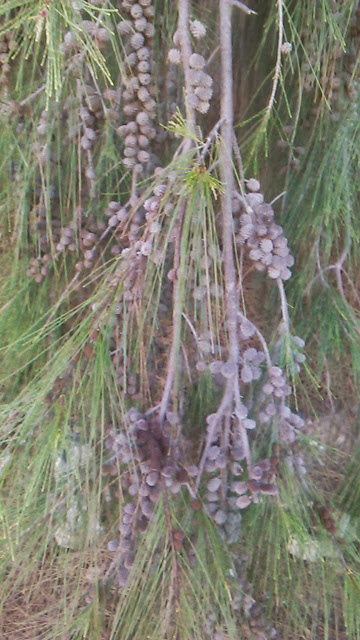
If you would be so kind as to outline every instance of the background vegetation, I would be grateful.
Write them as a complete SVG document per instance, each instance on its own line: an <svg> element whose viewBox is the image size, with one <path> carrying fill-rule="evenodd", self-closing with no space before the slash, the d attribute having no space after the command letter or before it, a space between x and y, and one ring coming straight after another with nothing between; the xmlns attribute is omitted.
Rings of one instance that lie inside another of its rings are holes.
<svg viewBox="0 0 360 640"><path fill-rule="evenodd" d="M0 326L1 338L0 395L0 637L9 640L265 640L343 640L360 638L360 605L358 389L360 371L359 244L360 95L359 90L360 9L357 0L251 0L251 7L237 0L113 0L1 0L0 5L0 212L1 237Z"/></svg>

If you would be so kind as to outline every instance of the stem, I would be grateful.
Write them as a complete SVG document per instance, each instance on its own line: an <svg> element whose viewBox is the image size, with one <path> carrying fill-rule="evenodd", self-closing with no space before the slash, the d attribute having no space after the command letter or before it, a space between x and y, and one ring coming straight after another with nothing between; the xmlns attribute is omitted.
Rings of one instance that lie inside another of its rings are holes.
<svg viewBox="0 0 360 640"><path fill-rule="evenodd" d="M39 95L46 89L46 84L44 84L42 85L32 93L20 102L19 103L19 107L24 107L25 105L33 100Z"/></svg>
<svg viewBox="0 0 360 640"><path fill-rule="evenodd" d="M281 307L283 320L285 324L287 331L290 332L290 323L289 318L287 301L284 287L283 282L281 278L277 278L277 283L280 295L281 303Z"/></svg>
<svg viewBox="0 0 360 640"><path fill-rule="evenodd" d="M248 436L248 432L242 423L242 420L236 416L240 430L244 452L245 458L247 463L248 471L252 465L252 459L249 441ZM241 397L239 391L239 387L237 386L234 391L235 395L235 402L236 408L240 407L241 403Z"/></svg>
<svg viewBox="0 0 360 640"><path fill-rule="evenodd" d="M203 164L206 156L209 150L214 139L218 136L218 132L222 124L222 120L219 120L214 126L208 135L200 155L199 162L201 164Z"/></svg>
<svg viewBox="0 0 360 640"><path fill-rule="evenodd" d="M250 322L253 327L260 342L262 346L263 350L265 354L266 362L269 369L272 365L272 363L270 354L268 346L264 337L260 331L255 324L250 321L245 315L240 312L239 313L239 317L244 321Z"/></svg>
<svg viewBox="0 0 360 640"><path fill-rule="evenodd" d="M239 186L241 193L242 197L245 197L245 177L243 164L240 149L236 137L234 130L233 133L233 151L236 161L238 170Z"/></svg>
<svg viewBox="0 0 360 640"><path fill-rule="evenodd" d="M159 418L160 425L163 424L168 406L175 378L175 372L179 349L181 323L182 309L180 288L182 285L181 278L177 277L174 282L173 297L173 323L171 348L168 363L167 375L160 405ZM178 0L178 30L179 34L182 63L185 79L185 95L191 92L191 85L189 79L189 72L190 70L189 61L192 51L189 29L189 0ZM182 154L188 152L194 144L194 140L196 140L196 118L195 109L190 106L186 101L185 105L186 111L186 119L191 135L184 140L182 144ZM178 238L175 245L174 268L176 271L180 264L181 232L180 228ZM182 220L184 214L186 203L183 203L179 211L179 219Z"/></svg>
<svg viewBox="0 0 360 640"><path fill-rule="evenodd" d="M215 48L212 52L208 58L206 66L209 67L209 66L212 62L215 57L218 53L220 49L220 47L219 45L215 47Z"/></svg>
<svg viewBox="0 0 360 640"><path fill-rule="evenodd" d="M241 10L247 15L256 15L256 12L248 7L244 3L239 0L229 0L229 4Z"/></svg>
<svg viewBox="0 0 360 640"><path fill-rule="evenodd" d="M197 345L199 339L196 331L192 323L186 314L183 311L182 315L189 327L195 339Z"/></svg>
<svg viewBox="0 0 360 640"><path fill-rule="evenodd" d="M228 0L219 0L220 24L221 82L221 107L220 111L221 135L219 158L221 180L224 187L224 192L221 197L223 229L224 271L225 287L226 325L229 342L229 349L228 362L236 366L236 374L228 379L221 402L209 428L203 453L201 457L196 484L196 489L198 489L206 461L209 449L212 444L216 431L227 412L232 409L234 401L240 405L241 399L238 371L239 357L238 329L239 297L234 257L233 236L232 194L234 189L234 176L232 159L233 139L233 88L232 65L232 44L231 5ZM247 462L251 465L251 456L246 432L244 428L242 432Z"/></svg>
<svg viewBox="0 0 360 640"><path fill-rule="evenodd" d="M279 29L278 36L277 57L274 78L270 97L269 102L266 108L266 120L268 119L272 110L279 81L281 68L281 49L283 42L283 0L277 0L278 8L278 13Z"/></svg>
<svg viewBox="0 0 360 640"><path fill-rule="evenodd" d="M286 205L287 197L287 193L289 185L291 168L291 161L293 153L292 149L294 141L297 131L301 110L303 91L303 82L299 77L299 90L296 108L295 118L294 120L293 129L290 141L290 145L286 170L284 185L284 197L282 202L281 211L281 218L284 214ZM273 202L270 203L272 206Z"/></svg>
<svg viewBox="0 0 360 640"><path fill-rule="evenodd" d="M231 151L233 146L233 88L232 65L232 43L231 6L227 0L220 0L220 38L221 60L221 111L220 118L222 122L221 129L220 156L220 169L221 179L224 186L224 192L221 197L223 225L224 268L226 315L229 342L229 362L238 365L239 359L238 330L238 322L239 300L233 250L233 227L232 204L232 193L234 189L234 177Z"/></svg>
<svg viewBox="0 0 360 640"><path fill-rule="evenodd" d="M175 373L177 361L179 354L179 350L182 310L181 289L183 285L182 281L183 275L177 275L174 282L173 297L173 322L171 347L168 362L167 374L159 410L159 424L163 424L169 403L175 377ZM180 266L181 237L182 232L181 227L186 205L186 202L183 202L179 209L178 216L180 223L179 233L175 245L175 252L173 265L176 273Z"/></svg>
<svg viewBox="0 0 360 640"><path fill-rule="evenodd" d="M224 428L222 433L221 442L221 446L226 455L229 455L230 436L231 424L231 415L229 409L224 416ZM227 465L225 468L221 470L221 505L224 509L226 506L226 502L228 481Z"/></svg>
<svg viewBox="0 0 360 640"><path fill-rule="evenodd" d="M269 203L271 206L281 198L287 194L287 190L283 191L279 194ZM285 198L284 199L285 201Z"/></svg>
<svg viewBox="0 0 360 640"><path fill-rule="evenodd" d="M178 0L178 27L182 65L184 73L185 82L185 98L186 118L187 124L191 132L191 136L196 140L196 116L195 109L189 105L186 99L186 96L191 93L192 89L189 79L189 74L190 68L189 63L189 59L192 53L191 41L189 31L189 0ZM189 136L184 143L184 152L188 151L194 144L193 140Z"/></svg>

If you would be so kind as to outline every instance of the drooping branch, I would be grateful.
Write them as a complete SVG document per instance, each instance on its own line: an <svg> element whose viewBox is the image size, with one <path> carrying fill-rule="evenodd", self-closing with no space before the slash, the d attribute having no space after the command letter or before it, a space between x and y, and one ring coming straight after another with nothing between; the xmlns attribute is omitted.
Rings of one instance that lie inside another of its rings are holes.
<svg viewBox="0 0 360 640"><path fill-rule="evenodd" d="M177 360L179 353L180 338L182 313L181 294L182 283L180 279L184 276L179 276L181 244L181 227L186 205L186 201L181 203L177 216L179 224L179 234L175 243L175 251L173 264L174 272L177 274L174 281L173 298L173 314L172 337L171 347L168 362L166 379L160 404L159 417L159 422L161 426L164 422L174 384Z"/></svg>
<svg viewBox="0 0 360 640"><path fill-rule="evenodd" d="M240 309L239 302L239 294L235 264L233 239L234 235L232 205L232 195L234 191L235 183L232 153L233 147L233 82L232 59L232 9L230 0L220 0L219 4L221 72L221 104L220 109L221 135L219 155L220 174L224 189L221 198L223 251L224 255L225 302L226 310L226 326L228 337L228 355L227 364L232 373L228 379L222 399L217 411L212 417L208 430L205 446L200 460L196 488L199 487L201 477L204 470L208 453L220 425L229 411L237 422L242 438L242 442L246 460L249 467L251 466L251 456L247 433L246 429L242 426L241 413L241 399L238 368L240 355L239 350L238 325Z"/></svg>
<svg viewBox="0 0 360 640"><path fill-rule="evenodd" d="M227 0L220 0L220 39L221 61L221 110L220 117L222 122L221 129L220 156L220 172L224 190L221 199L223 234L224 266L226 310L226 318L229 341L229 362L237 365L239 360L238 331L238 317L239 301L233 247L232 193L234 189L234 178L232 158L233 138L233 86L232 63L232 44L231 5Z"/></svg>

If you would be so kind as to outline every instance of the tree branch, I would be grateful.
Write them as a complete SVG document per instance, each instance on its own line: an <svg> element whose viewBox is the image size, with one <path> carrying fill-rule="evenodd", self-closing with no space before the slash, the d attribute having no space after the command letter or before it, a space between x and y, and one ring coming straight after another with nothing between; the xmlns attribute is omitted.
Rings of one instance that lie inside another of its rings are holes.
<svg viewBox="0 0 360 640"><path fill-rule="evenodd" d="M229 337L229 361L237 365L239 361L238 328L238 322L239 300L233 248L233 230L232 195L234 188L234 178L232 158L233 138L233 88L232 65L232 41L231 6L227 0L220 0L220 38L221 60L221 117L220 167L221 180L224 186L224 192L221 196L223 227L224 271L227 330Z"/></svg>
<svg viewBox="0 0 360 640"><path fill-rule="evenodd" d="M177 275L174 282L173 297L173 322L171 347L168 361L167 374L163 392L160 405L159 416L160 425L163 424L168 407L175 378L176 365L179 352L180 337L182 310L181 293L180 288L182 284L181 280L182 276ZM176 274L180 266L181 238L181 229L180 227L178 236L175 243L175 252L173 266ZM186 206L185 200L179 207L178 218L181 227L184 214Z"/></svg>

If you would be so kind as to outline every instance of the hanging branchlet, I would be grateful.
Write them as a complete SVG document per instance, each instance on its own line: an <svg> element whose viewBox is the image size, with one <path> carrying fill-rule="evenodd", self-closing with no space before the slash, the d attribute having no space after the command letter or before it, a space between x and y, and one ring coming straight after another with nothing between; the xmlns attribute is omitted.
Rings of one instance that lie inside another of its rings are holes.
<svg viewBox="0 0 360 640"><path fill-rule="evenodd" d="M185 80L185 95L186 107L188 110L188 119L194 121L193 109L205 115L210 107L210 103L213 93L212 85L213 81L212 77L205 71L206 61L204 57L199 53L194 52L191 41L191 34L195 41L201 40L206 34L206 27L198 20L190 20L188 9L185 12L179 11L179 20L178 27L173 36L173 41L177 48L170 48L168 55L169 62L177 65L181 64L184 72Z"/></svg>
<svg viewBox="0 0 360 640"><path fill-rule="evenodd" d="M116 569L119 586L125 588L134 558L134 553L139 542L139 536L145 531L152 516L155 505L169 491L174 497L185 487L190 488L191 478L198 474L195 465L185 469L182 462L178 444L171 436L172 427L171 423L176 417L169 414L169 422L160 426L155 416L141 413L133 406L125 417L123 428L119 430L109 428L106 443L110 456L103 468L103 474L121 474L121 490L126 493L129 499L123 507L119 529L119 538L109 542L108 547L111 552L116 552L117 558L112 565Z"/></svg>
<svg viewBox="0 0 360 640"><path fill-rule="evenodd" d="M139 175L144 172L151 173L154 169L154 164L150 150L151 142L156 137L156 131L153 125L157 104L154 98L156 94L151 71L153 52L153 46L152 42L155 31L153 21L153 14L154 10L152 4L119 2L119 12L127 14L127 18L122 20L117 24L118 31L125 43L126 48L125 67L126 75L124 79L125 88L122 94L123 102L123 113L125 117L125 121L117 131L124 138L124 164L127 169L134 171Z"/></svg>

